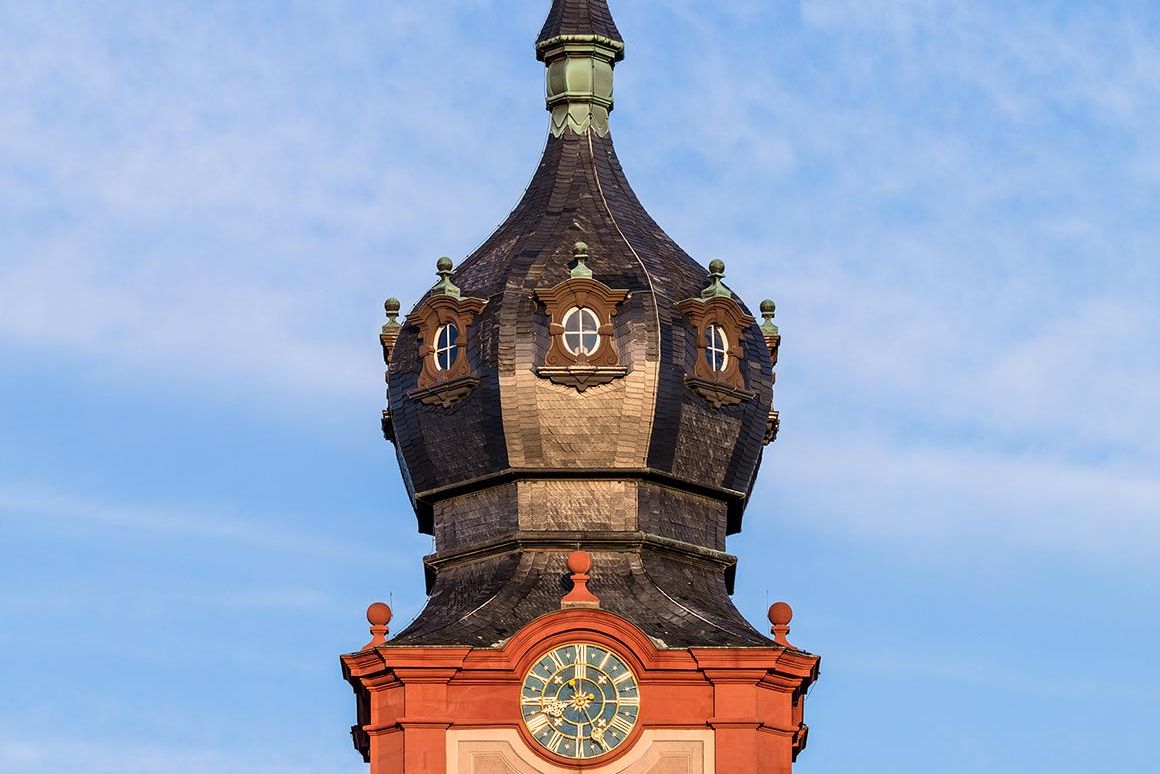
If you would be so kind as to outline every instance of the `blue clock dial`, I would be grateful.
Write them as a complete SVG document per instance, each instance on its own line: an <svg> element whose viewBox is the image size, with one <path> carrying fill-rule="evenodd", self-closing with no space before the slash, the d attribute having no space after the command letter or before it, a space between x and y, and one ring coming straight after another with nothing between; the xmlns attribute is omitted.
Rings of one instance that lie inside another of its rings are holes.
<svg viewBox="0 0 1160 774"><path fill-rule="evenodd" d="M636 725L640 707L639 688L634 674L625 662L607 647L587 643L574 643L559 647L543 655L528 671L521 688L521 713L524 724L536 742L549 751L566 758L583 759L599 757L612 752L624 743Z"/></svg>

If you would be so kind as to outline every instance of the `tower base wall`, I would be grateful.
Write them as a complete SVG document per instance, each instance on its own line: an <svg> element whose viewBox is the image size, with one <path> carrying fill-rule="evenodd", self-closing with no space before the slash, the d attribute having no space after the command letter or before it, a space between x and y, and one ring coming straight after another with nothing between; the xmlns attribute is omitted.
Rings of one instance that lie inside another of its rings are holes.
<svg viewBox="0 0 1160 774"><path fill-rule="evenodd" d="M562 610L535 620L498 648L376 646L342 657L344 673L358 697L360 723L352 729L356 746L370 764L370 774L569 774L575 772L590 774L790 774L795 756L804 748L807 728L803 722L805 692L818 675L819 657L790 647L663 649L627 620L602 610L587 607ZM588 643L613 651L628 664L639 682L639 718L634 731L614 752L588 760L567 760L539 749L522 723L520 691L525 674L548 650L573 641Z"/></svg>

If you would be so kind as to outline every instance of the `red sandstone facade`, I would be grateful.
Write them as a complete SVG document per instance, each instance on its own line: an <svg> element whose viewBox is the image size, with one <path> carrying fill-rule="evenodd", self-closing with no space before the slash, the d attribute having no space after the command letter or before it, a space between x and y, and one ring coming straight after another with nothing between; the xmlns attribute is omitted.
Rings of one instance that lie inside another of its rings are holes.
<svg viewBox="0 0 1160 774"><path fill-rule="evenodd" d="M803 721L804 696L817 675L820 659L786 644L768 648L705 648L659 649L646 634L621 617L592 607L575 607L548 614L528 624L499 648L390 648L381 643L342 658L345 677L356 687L361 725L352 730L372 774L403 772L447 772L451 774L479 774L591 772L597 774L704 774L711 772L788 774L809 733ZM625 745L609 755L582 763L548 753L533 741L520 718L520 681L543 652L569 642L596 643L626 656L640 683L640 719ZM770 611L783 640L788 627L788 606L779 605Z"/></svg>

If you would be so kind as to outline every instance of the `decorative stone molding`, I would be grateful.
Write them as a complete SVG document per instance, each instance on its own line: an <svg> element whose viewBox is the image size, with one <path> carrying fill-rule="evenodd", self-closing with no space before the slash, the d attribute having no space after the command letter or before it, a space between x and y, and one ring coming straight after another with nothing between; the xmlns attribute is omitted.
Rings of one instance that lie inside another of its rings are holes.
<svg viewBox="0 0 1160 774"><path fill-rule="evenodd" d="M775 409L771 409L766 420L766 427L762 442L767 445L775 441L780 429L780 417L779 412Z"/></svg>
<svg viewBox="0 0 1160 774"><path fill-rule="evenodd" d="M479 377L471 370L468 358L468 331L475 318L487 302L483 299L462 297L460 289L451 282L452 261L441 257L437 263L437 272L441 279L434 291L409 317L407 323L418 327L421 342L419 352L422 363L417 386L408 396L425 404L448 408L471 392L479 384ZM454 326L456 333L453 349L440 348L437 336L448 326Z"/></svg>
<svg viewBox="0 0 1160 774"><path fill-rule="evenodd" d="M771 364L775 369L777 364L781 339L779 328L773 321L776 313L776 305L772 300L766 299L761 302L760 309L764 321L760 327L771 358ZM767 418L765 435L763 440L766 445L775 441L780 427L780 419L779 412L775 409L771 397L771 408ZM772 374L772 384L776 385L776 370Z"/></svg>
<svg viewBox="0 0 1160 774"><path fill-rule="evenodd" d="M402 328L397 319L401 306L399 300L393 297L387 299L383 305L388 321L381 327L380 338L385 368L384 375L384 380L389 386L390 376L390 364L391 354L396 344ZM395 439L391 410L387 408L382 411L381 425L384 438L393 444ZM389 390L387 390L387 399L389 402Z"/></svg>
<svg viewBox="0 0 1160 774"><path fill-rule="evenodd" d="M651 729L643 732L637 745L623 757L605 765L589 764L580 769L575 765L557 765L544 760L533 752L514 729L491 728L483 729L452 729L447 732L446 753L447 766L446 774L574 774L581 770L590 774L710 774L718 770L715 764L715 738L712 729Z"/></svg>
<svg viewBox="0 0 1160 774"><path fill-rule="evenodd" d="M756 321L746 313L722 281L725 270L724 262L715 259L710 264L710 283L699 298L689 299L678 304L678 308L690 321L696 332L696 356L691 373L686 373L685 382L692 391L706 400L715 408L737 404L755 397L756 393L746 389L741 365L746 355L744 347L741 343L745 330ZM724 341L714 337L714 332L719 336L723 334Z"/></svg>
<svg viewBox="0 0 1160 774"><path fill-rule="evenodd" d="M599 607L599 600L588 588L592 563L591 555L585 551L578 550L571 553L566 561L573 587L562 599L561 607L565 609L571 607Z"/></svg>
<svg viewBox="0 0 1160 774"><path fill-rule="evenodd" d="M364 645L362 650L374 648L386 643L389 633L389 625L393 616L392 610L386 603L376 602L369 606L366 614L372 636L371 641Z"/></svg>
<svg viewBox="0 0 1160 774"><path fill-rule="evenodd" d="M385 380L389 381L389 373L390 357L402 328L397 319L401 306L399 300L395 298L388 298L384 303L384 308L388 321L382 326L380 334L380 342L382 347L384 364L388 367Z"/></svg>
<svg viewBox="0 0 1160 774"><path fill-rule="evenodd" d="M573 387L582 393L589 387L605 384L626 374L628 370L621 365L613 340L614 327L612 322L617 306L627 298L628 290L614 290L595 279L586 264L589 256L587 244L578 241L573 248L577 266L572 269L570 278L550 288L534 292L537 300L544 304L551 321L549 329L553 340L542 364L535 368L536 374L555 383ZM572 310L590 311L599 323L596 331L597 343L590 353L584 346L570 347L566 338L566 318Z"/></svg>

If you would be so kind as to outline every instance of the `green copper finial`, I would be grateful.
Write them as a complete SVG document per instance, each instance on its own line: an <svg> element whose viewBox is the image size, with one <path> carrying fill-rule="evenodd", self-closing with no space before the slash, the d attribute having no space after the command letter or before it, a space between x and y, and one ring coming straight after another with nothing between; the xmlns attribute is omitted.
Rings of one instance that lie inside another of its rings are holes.
<svg viewBox="0 0 1160 774"><path fill-rule="evenodd" d="M771 299L764 299L760 305L760 310L764 320L761 329L766 338L779 335L779 327L773 322L776 312L776 305Z"/></svg>
<svg viewBox="0 0 1160 774"><path fill-rule="evenodd" d="M573 248L573 254L577 265L571 271L570 276L573 278L592 278L593 274L591 269L585 264L589 257L588 246L585 242L576 242Z"/></svg>
<svg viewBox="0 0 1160 774"><path fill-rule="evenodd" d="M459 298L461 294L460 288L453 284L450 278L453 270L453 263L449 257L440 257L436 263L437 273L440 278L434 289L436 295L444 295Z"/></svg>
<svg viewBox="0 0 1160 774"><path fill-rule="evenodd" d="M725 274L725 263L719 259L713 259L709 265L709 271L711 279L709 286L702 291L701 296L704 299L719 297L731 298L732 294L722 281Z"/></svg>
<svg viewBox="0 0 1160 774"><path fill-rule="evenodd" d="M584 134L590 130L603 137L609 134L609 114L613 108L613 70L615 63L623 59L624 43L613 21L605 0L554 0L549 16L536 43L537 58L547 65L547 107L551 114L550 132L558 138L569 130L577 134Z"/></svg>
<svg viewBox="0 0 1160 774"><path fill-rule="evenodd" d="M399 300L393 297L385 300L384 308L387 318L387 323L382 326L382 333L393 333L398 331L402 328L397 319L401 306Z"/></svg>

